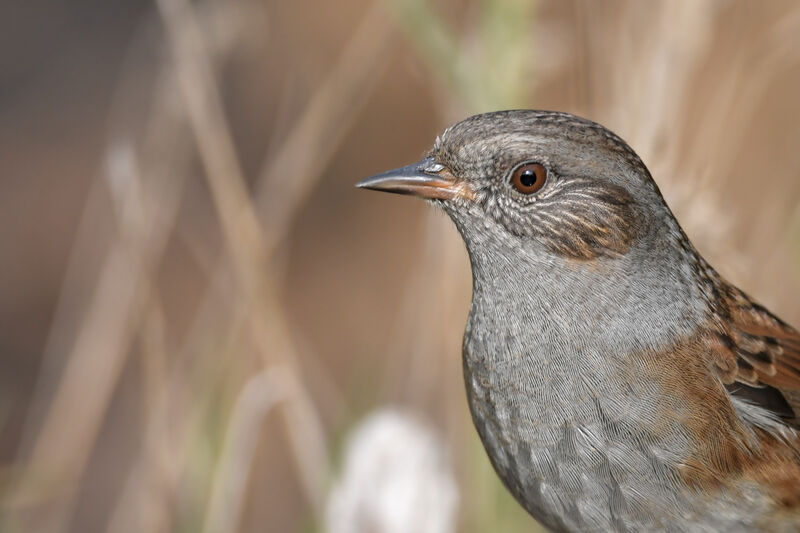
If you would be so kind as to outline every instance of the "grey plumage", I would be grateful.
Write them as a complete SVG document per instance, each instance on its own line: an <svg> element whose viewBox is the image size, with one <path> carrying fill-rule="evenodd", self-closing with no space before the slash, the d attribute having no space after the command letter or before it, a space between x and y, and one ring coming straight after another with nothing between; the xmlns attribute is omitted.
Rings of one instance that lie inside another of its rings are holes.
<svg viewBox="0 0 800 533"><path fill-rule="evenodd" d="M460 192L431 200L451 216L466 244L473 273L473 296L463 344L464 377L472 418L497 472L520 503L543 524L556 531L796 531L800 525L795 509L776 508L776 497L757 474L767 467L756 459L768 449L788 466L797 468L795 429L763 406L732 395L724 386L738 380L761 386L778 359L791 351L795 332L729 285L699 256L679 226L639 157L618 137L599 125L561 112L509 111L474 116L447 129L436 141L428 158L442 166L448 180L436 186L438 192L457 182ZM789 340L779 342L758 332L745 334L776 351L747 350L728 325L736 316L737 297L748 314L762 313L756 322L786 329ZM537 194L521 194L509 185L508 173L527 160L547 167L547 183ZM745 370L760 354L767 357L762 373L747 381ZM383 188L376 181L365 186Z"/></svg>

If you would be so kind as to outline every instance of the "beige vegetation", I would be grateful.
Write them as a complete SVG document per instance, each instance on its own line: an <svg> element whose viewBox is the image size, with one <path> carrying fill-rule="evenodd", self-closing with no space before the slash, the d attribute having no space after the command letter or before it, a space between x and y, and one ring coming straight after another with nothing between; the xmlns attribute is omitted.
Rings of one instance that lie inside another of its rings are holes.
<svg viewBox="0 0 800 533"><path fill-rule="evenodd" d="M466 253L449 220L418 202L358 192L351 185L361 177L416 160L444 125L475 112L512 107L558 108L599 121L623 137L643 157L690 238L718 270L797 327L800 323L800 178L800 8L792 1L632 1L415 0L357 1L160 0L140 5L135 23L106 6L110 29L90 42L83 16L67 17L75 30L64 39L125 52L66 56L74 73L43 61L41 75L20 83L21 93L0 95L2 249L7 267L0 277L0 340L3 385L0 391L1 530L15 532L117 531L323 531L330 488L344 485L348 435L368 413L394 404L424 421L420 426L421 457L443 459L441 484L454 472L458 504L448 531L536 531L536 524L512 501L492 472L469 420L461 376L460 343L471 289Z"/></svg>

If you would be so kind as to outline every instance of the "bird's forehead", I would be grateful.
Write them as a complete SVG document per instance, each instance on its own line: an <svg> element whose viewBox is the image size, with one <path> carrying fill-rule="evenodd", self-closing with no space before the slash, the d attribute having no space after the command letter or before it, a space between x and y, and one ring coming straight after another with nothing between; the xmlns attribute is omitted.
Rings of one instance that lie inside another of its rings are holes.
<svg viewBox="0 0 800 533"><path fill-rule="evenodd" d="M635 167L643 167L642 162L632 149L619 137L599 124L566 113L526 110L488 113L471 117L449 127L438 137L434 146L434 153L451 163L472 168L509 163L521 157L536 155L548 155L564 164L571 158L584 159L590 151L595 161L604 154L615 160L623 159Z"/></svg>
<svg viewBox="0 0 800 533"><path fill-rule="evenodd" d="M545 137L523 132L498 132L490 134L463 139L458 142L443 145L444 158L457 170L464 169L483 169L502 170L519 162L520 160L542 155L552 151L553 140Z"/></svg>

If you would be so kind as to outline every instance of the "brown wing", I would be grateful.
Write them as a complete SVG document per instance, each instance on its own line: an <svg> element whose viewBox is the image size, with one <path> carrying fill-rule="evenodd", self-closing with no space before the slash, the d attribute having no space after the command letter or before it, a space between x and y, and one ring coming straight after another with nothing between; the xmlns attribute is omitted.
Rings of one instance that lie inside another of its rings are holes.
<svg viewBox="0 0 800 533"><path fill-rule="evenodd" d="M739 395L757 403L796 424L800 416L800 333L760 305L755 303L744 293L730 284L723 282L724 286L720 287L720 320L712 342L714 355L722 378L731 393Z"/></svg>

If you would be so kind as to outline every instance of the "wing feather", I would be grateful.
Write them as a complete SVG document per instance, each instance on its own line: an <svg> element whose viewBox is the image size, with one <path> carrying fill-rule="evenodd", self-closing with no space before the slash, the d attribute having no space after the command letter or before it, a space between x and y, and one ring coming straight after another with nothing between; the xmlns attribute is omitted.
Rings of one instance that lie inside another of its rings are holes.
<svg viewBox="0 0 800 533"><path fill-rule="evenodd" d="M730 393L754 402L798 427L800 419L800 332L777 317L737 288L718 278L717 282L724 285L717 293L720 298L718 309L718 320L710 337L711 341L709 345L721 379L725 382ZM783 398L783 403L776 398L776 394ZM792 413L787 413L785 406L790 407ZM736 383L744 385L736 387Z"/></svg>

